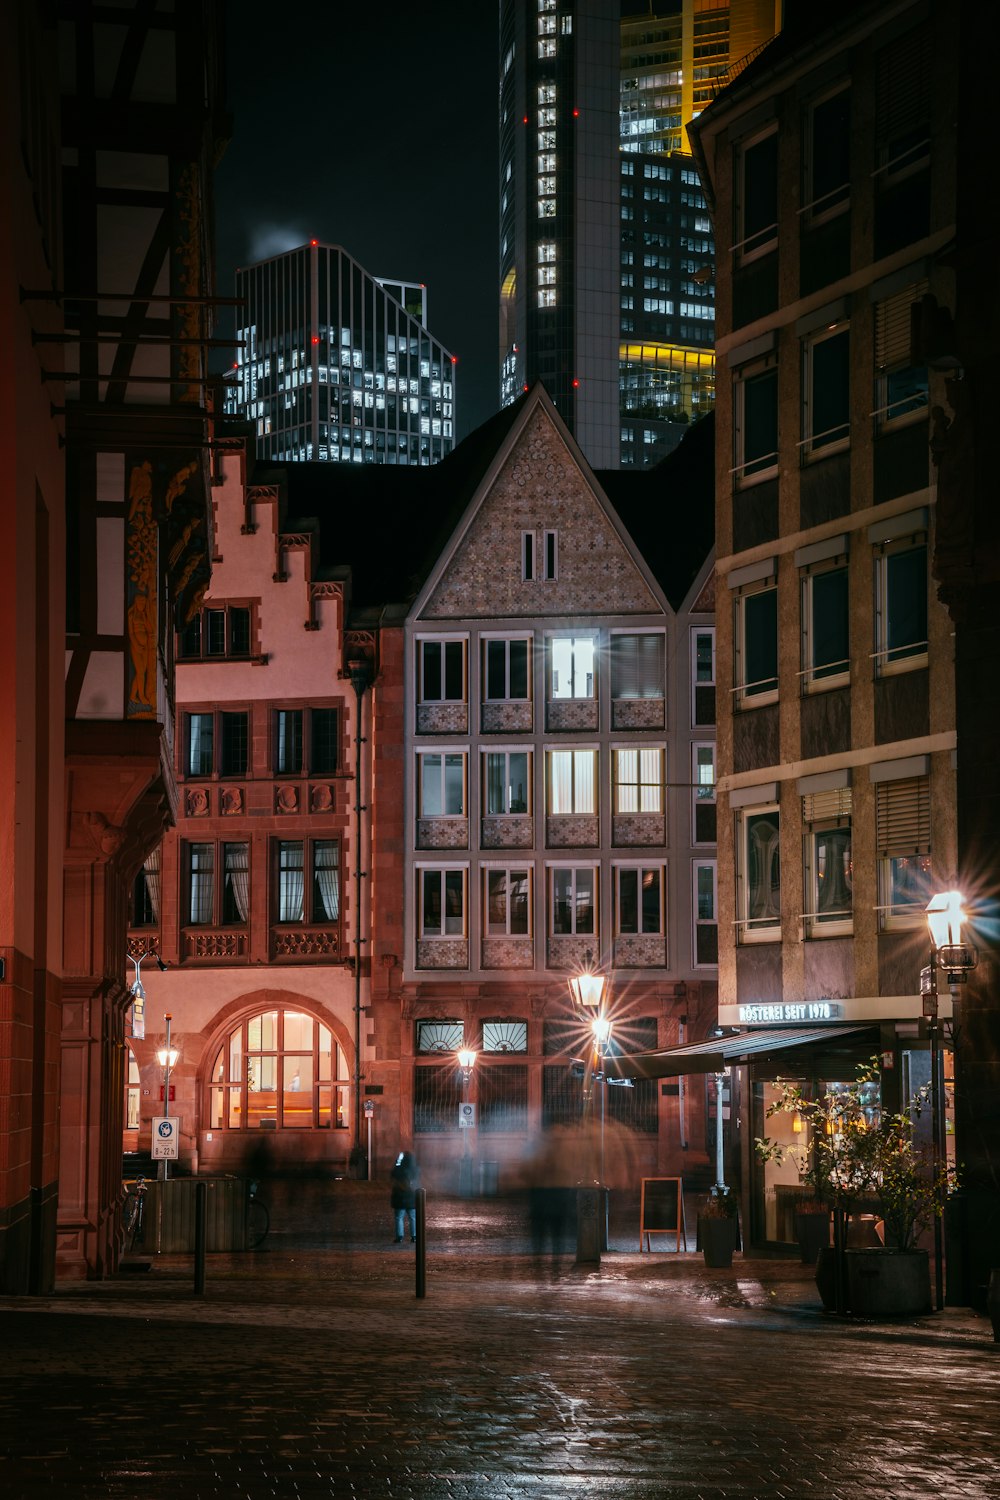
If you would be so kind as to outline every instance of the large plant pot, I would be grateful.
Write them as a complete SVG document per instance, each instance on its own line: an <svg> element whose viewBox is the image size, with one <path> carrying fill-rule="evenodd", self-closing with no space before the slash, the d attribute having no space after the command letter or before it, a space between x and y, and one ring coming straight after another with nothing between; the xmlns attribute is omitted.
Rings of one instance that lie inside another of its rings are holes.
<svg viewBox="0 0 1000 1500"><path fill-rule="evenodd" d="M991 1320L995 1342L1000 1344L1000 1268L995 1268L991 1270L988 1291L987 1309Z"/></svg>
<svg viewBox="0 0 1000 1500"><path fill-rule="evenodd" d="M700 1217L698 1223L698 1235L706 1267L713 1268L726 1268L732 1265L733 1255L737 1242L737 1218L712 1218Z"/></svg>
<svg viewBox="0 0 1000 1500"><path fill-rule="evenodd" d="M830 1245L830 1214L825 1212L797 1212L795 1216L795 1229L800 1251L802 1264L811 1265L816 1264L821 1250Z"/></svg>
<svg viewBox="0 0 1000 1500"><path fill-rule="evenodd" d="M845 1252L847 1268L849 1306L854 1316L876 1318L923 1314L931 1310L931 1295L928 1252L923 1250L896 1250L883 1248L849 1250Z"/></svg>
<svg viewBox="0 0 1000 1500"><path fill-rule="evenodd" d="M817 1256L815 1282L825 1310L829 1312L837 1312L837 1252L832 1245L820 1246ZM846 1275L845 1277L845 1311L846 1309Z"/></svg>

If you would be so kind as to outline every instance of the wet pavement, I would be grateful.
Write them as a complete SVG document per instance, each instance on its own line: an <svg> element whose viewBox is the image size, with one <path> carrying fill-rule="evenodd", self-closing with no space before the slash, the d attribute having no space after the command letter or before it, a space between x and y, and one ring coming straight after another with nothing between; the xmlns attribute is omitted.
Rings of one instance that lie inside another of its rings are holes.
<svg viewBox="0 0 1000 1500"><path fill-rule="evenodd" d="M824 1315L809 1270L792 1259L735 1258L732 1270L708 1271L695 1251L640 1253L633 1207L615 1205L609 1251L598 1270L575 1267L572 1255L535 1261L530 1253L523 1202L432 1200L428 1207L426 1298L415 1297L415 1251L394 1244L383 1192L326 1190L272 1195L279 1226L257 1253L209 1256L205 1296L194 1297L190 1257L151 1257L151 1267L106 1282L65 1286L46 1299L0 1299L0 1495L205 1500L213 1498L392 1496L392 1500L556 1500L581 1495L631 1499L800 1496L842 1500L1000 1496L1000 1354L987 1320L963 1310L876 1326Z"/></svg>

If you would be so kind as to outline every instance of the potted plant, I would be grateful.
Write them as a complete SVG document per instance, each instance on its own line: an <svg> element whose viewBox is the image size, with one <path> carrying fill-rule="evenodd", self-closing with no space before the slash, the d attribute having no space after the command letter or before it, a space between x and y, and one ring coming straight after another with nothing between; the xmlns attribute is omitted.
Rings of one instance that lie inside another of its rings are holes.
<svg viewBox="0 0 1000 1500"><path fill-rule="evenodd" d="M809 1125L805 1147L784 1147L765 1137L755 1143L762 1160L794 1159L803 1182L834 1211L834 1245L828 1253L819 1255L816 1280L826 1306L870 1317L924 1311L930 1303L929 1260L915 1242L939 1211L950 1174L935 1170L913 1141L913 1123L926 1102L926 1089L915 1094L905 1112L895 1114L881 1110L877 1058L858 1068L853 1083L831 1087L818 1099L807 1098L800 1084L778 1081L778 1094L767 1115L793 1110ZM866 1200L878 1205L884 1225L884 1246L850 1250L846 1244L846 1224L851 1214Z"/></svg>
<svg viewBox="0 0 1000 1500"><path fill-rule="evenodd" d="M724 1186L716 1186L708 1196L698 1214L698 1243L702 1250L706 1267L713 1268L726 1268L731 1266L733 1255L739 1241L738 1206L736 1197Z"/></svg>

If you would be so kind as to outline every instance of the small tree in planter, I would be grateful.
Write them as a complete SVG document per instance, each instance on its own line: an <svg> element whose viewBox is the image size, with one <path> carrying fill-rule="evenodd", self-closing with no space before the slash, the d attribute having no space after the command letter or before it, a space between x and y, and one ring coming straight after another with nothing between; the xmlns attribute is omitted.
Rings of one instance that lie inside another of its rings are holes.
<svg viewBox="0 0 1000 1500"><path fill-rule="evenodd" d="M913 1143L913 1121L927 1103L926 1088L912 1097L908 1110L898 1115L882 1111L878 1104L879 1061L875 1058L858 1068L854 1082L815 1099L807 1098L799 1084L778 1081L778 1095L767 1115L795 1110L810 1127L805 1147L784 1147L766 1137L755 1142L762 1161L794 1159L803 1183L811 1189L818 1200L831 1206L834 1214L834 1299L837 1311L845 1311L844 1225L858 1203L871 1198L879 1204L885 1228L886 1251L915 1252L917 1238L932 1222L952 1181L945 1167L935 1175L933 1163ZM879 1250L851 1254L882 1254ZM824 1270L822 1256L818 1277Z"/></svg>

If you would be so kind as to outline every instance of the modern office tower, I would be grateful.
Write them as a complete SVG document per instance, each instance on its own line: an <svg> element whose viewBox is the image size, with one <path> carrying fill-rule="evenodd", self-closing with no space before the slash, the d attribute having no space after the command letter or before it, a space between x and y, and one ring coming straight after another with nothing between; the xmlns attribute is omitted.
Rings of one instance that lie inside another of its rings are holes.
<svg viewBox="0 0 1000 1500"><path fill-rule="evenodd" d="M597 466L650 464L676 445L689 423L711 408L714 392L714 245L696 168L687 153L686 126L709 101L720 79L776 30L775 0L622 0L577 0L501 0L501 401L506 405L534 379L541 379L590 460Z"/></svg>
<svg viewBox="0 0 1000 1500"><path fill-rule="evenodd" d="M331 460L425 466L438 461L454 448L455 360L426 329L426 289L418 284L373 278L341 247L314 242L237 271L237 294L244 304L235 367L227 384L226 414L242 416L254 425L258 457L280 461Z"/></svg>

